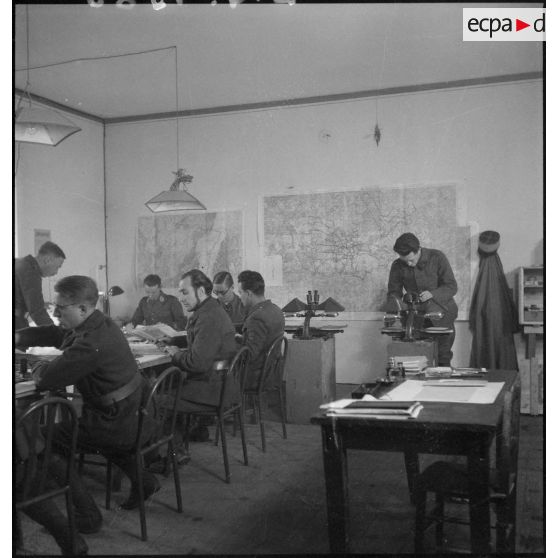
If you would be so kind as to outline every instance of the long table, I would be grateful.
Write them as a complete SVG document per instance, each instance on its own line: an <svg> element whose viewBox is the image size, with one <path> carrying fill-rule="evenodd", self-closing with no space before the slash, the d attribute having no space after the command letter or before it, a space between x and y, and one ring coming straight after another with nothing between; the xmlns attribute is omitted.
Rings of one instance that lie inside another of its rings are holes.
<svg viewBox="0 0 558 558"><path fill-rule="evenodd" d="M490 552L489 491L490 447L502 424L504 393L510 389L518 375L518 371L489 371L487 375L488 382L506 382L493 404L423 402L424 408L416 420L393 420L340 417L333 419L323 413L312 417L311 422L321 427L324 470L326 487L329 542L331 553L350 553L349 526L349 509L347 449L403 452L407 465L413 467L412 457L421 453L467 456L470 496L471 549L474 554L485 554ZM372 461L370 470L375 469Z"/></svg>

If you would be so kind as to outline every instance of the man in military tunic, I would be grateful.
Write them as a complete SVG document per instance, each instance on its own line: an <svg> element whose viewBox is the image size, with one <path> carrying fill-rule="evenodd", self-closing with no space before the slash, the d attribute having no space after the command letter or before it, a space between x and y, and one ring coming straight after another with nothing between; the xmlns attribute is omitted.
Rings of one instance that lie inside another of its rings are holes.
<svg viewBox="0 0 558 558"><path fill-rule="evenodd" d="M98 451L122 469L131 481L130 497L121 505L125 510L140 506L134 458L130 452L136 439L138 420L138 411L148 386L147 382L139 371L126 339L117 325L108 317L95 308L98 298L97 286L90 277L77 275L66 277L57 282L54 288L56 295L54 316L59 319L60 326L45 326L21 329L16 332L16 346L55 346L63 353L50 362L42 361L33 368L33 379L40 390L53 390L74 384L83 399L83 408L79 423L77 446L78 451ZM70 432L66 423L59 423L55 433L55 440L62 454L70 445ZM157 478L145 471L143 478L144 497L148 499L159 487ZM143 430L147 440L151 433L149 426Z"/></svg>

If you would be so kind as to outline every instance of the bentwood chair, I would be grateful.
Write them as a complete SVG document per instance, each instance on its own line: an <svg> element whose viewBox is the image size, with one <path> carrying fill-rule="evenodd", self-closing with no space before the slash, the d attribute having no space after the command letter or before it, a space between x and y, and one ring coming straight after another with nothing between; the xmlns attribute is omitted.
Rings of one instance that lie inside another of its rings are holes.
<svg viewBox="0 0 558 558"><path fill-rule="evenodd" d="M287 439L286 420L286 398L284 390L284 369L287 352L287 340L283 334L273 341L267 352L263 367L258 379L257 387L244 389L243 393L245 407L248 400L251 400L256 419L260 426L262 446L262 451L266 451L265 427L262 418L262 402L265 396L270 393L278 393L282 426L283 438Z"/></svg>
<svg viewBox="0 0 558 558"><path fill-rule="evenodd" d="M166 446L167 456L167 463L172 464L177 505L177 510L180 514L183 510L180 480L174 442L174 429L176 421L178 403L183 379L182 371L177 366L171 366L161 373L150 388L148 395L138 414L138 429L133 452L136 463L136 471L138 482L140 523L141 527L141 539L147 542L147 533L143 484L144 459L146 455ZM151 418L156 424L156 431L147 444L144 441L143 427ZM107 496L107 501L110 500L112 481L112 463L107 461L107 480L106 484Z"/></svg>
<svg viewBox="0 0 558 558"><path fill-rule="evenodd" d="M61 397L48 397L33 404L16 419L15 430L16 452L14 456L16 478L16 512L38 503L63 495L65 496L66 514L71 539L70 544L74 554L76 550L76 529L70 482L70 473L74 464L74 459L78 429L77 414L71 402ZM55 423L65 421L69 426L71 433L70 453L61 486L53 488L49 480L49 469L53 454L53 438ZM18 537L22 536L18 526ZM17 476L21 476L21 482L17 480Z"/></svg>
<svg viewBox="0 0 558 558"><path fill-rule="evenodd" d="M495 523L491 524L496 533L496 552L511 554L515 553L517 475L518 465L520 403L521 392L519 375L510 390L504 394L504 407L501 428L496 438L495 467L491 472L490 484L491 486L490 501L494 509ZM424 533L432 524L436 524L436 545L439 552L443 552L444 534L444 523L469 524L459 517L450 517L445 515L445 503L449 500L455 503L468 503L469 494L467 468L460 464L443 461L435 461L415 478L414 491L416 506L415 542L415 553L424 553ZM435 494L435 504L431 510L427 512L427 493Z"/></svg>
<svg viewBox="0 0 558 558"><path fill-rule="evenodd" d="M231 478L227 448L225 421L228 417L233 417L235 428L238 420L240 429L243 452L244 464L248 466L248 459L244 420L243 391L247 364L249 356L249 351L247 347L241 347L236 354L227 368L219 371L222 375L221 391L218 404L214 405L181 401L180 412L186 416L185 433L184 442L188 449L188 434L191 417L208 416L217 418L217 430L215 438L215 445L221 440L222 449L225 472L225 481L229 483Z"/></svg>

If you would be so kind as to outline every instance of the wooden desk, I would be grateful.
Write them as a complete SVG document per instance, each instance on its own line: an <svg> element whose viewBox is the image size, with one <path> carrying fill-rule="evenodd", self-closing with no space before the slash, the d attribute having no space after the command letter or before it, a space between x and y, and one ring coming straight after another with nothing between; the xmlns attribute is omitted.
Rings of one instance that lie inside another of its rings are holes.
<svg viewBox="0 0 558 558"><path fill-rule="evenodd" d="M145 369L153 367L164 364L167 364L171 362L171 358L169 354L162 352L159 354L154 354L146 355L135 357L139 369Z"/></svg>
<svg viewBox="0 0 558 558"><path fill-rule="evenodd" d="M502 422L504 393L510 389L517 375L518 371L489 371L488 381L506 381L494 404L438 403L426 402L418 418L414 420L398 421L377 419L333 418L323 415L312 416L311 423L321 425L324 468L326 487L329 541L331 553L349 553L348 468L346 449L353 449L402 452L407 455L425 453L467 456L470 490L471 549L474 554L490 553L489 491L490 446Z"/></svg>

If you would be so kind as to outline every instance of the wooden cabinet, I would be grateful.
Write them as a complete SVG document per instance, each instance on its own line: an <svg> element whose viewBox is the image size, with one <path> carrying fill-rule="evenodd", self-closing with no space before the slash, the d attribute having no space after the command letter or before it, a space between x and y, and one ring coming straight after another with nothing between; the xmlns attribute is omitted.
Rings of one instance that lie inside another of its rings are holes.
<svg viewBox="0 0 558 558"><path fill-rule="evenodd" d="M518 275L518 301L519 323L523 325L542 325L544 320L544 266L531 266L529 267L520 267Z"/></svg>
<svg viewBox="0 0 558 558"><path fill-rule="evenodd" d="M317 413L321 404L334 400L336 396L335 351L335 338L332 336L328 338L298 339L289 339L286 363L286 394L287 422L298 424L308 424L312 415Z"/></svg>

